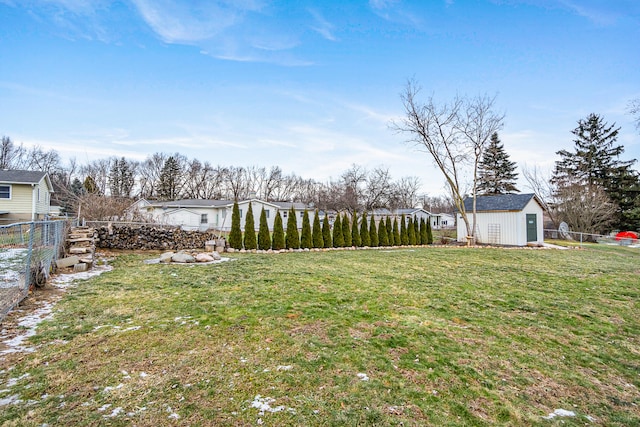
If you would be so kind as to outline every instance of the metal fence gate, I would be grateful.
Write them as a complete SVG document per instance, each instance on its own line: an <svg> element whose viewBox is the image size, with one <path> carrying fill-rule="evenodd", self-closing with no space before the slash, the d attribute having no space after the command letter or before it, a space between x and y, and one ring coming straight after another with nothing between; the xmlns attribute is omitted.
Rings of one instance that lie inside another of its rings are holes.
<svg viewBox="0 0 640 427"><path fill-rule="evenodd" d="M38 221L0 226L0 320L2 320L10 310L27 296L30 286L44 284L48 278L54 263L63 252L66 234L69 226L68 221Z"/></svg>

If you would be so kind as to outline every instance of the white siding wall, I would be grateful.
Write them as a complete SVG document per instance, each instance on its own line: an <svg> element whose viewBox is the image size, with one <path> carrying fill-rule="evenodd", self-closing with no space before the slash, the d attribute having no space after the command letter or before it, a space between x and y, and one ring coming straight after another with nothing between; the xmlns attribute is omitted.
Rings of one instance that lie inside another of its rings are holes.
<svg viewBox="0 0 640 427"><path fill-rule="evenodd" d="M537 243L543 243L543 209L532 199L522 211L516 212L478 212L476 226L476 239L477 243L522 246L527 245L527 233L526 214L536 214L537 218ZM459 242L467 242L466 236L467 234L465 225L460 214L458 214L457 233ZM468 218L471 224L473 223L472 213L468 213Z"/></svg>

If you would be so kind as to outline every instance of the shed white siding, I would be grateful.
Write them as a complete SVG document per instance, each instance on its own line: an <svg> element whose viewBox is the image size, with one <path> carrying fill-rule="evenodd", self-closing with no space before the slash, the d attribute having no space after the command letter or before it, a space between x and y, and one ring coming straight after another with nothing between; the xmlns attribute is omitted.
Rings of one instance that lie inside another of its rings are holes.
<svg viewBox="0 0 640 427"><path fill-rule="evenodd" d="M536 214L536 239L530 243L543 243L543 208L532 198L522 211L487 211L477 212L476 231L476 243L521 246L527 245L527 214ZM458 213L457 230L458 242L467 242L467 234L465 225L461 215ZM473 222L472 213L468 212L468 218L471 223Z"/></svg>

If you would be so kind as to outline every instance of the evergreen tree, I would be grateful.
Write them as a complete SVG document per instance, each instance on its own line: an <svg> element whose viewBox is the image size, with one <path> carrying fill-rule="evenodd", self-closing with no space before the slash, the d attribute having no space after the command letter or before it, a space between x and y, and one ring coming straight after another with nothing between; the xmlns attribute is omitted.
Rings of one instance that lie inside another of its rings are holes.
<svg viewBox="0 0 640 427"><path fill-rule="evenodd" d="M89 175L88 174L83 183L83 186L87 194L99 194L99 190L95 181L93 177Z"/></svg>
<svg viewBox="0 0 640 427"><path fill-rule="evenodd" d="M350 226L349 218L348 214L345 212L342 219L342 231L344 242L344 247L351 247L352 245L351 224Z"/></svg>
<svg viewBox="0 0 640 427"><path fill-rule="evenodd" d="M369 232L369 236L370 246L373 247L378 247L379 245L379 241L377 229L375 219L373 213L370 220Z"/></svg>
<svg viewBox="0 0 640 427"><path fill-rule="evenodd" d="M361 242L358 224L357 212L355 211L354 211L351 225L352 227L351 232L352 242L352 246L359 247L361 246Z"/></svg>
<svg viewBox="0 0 640 427"><path fill-rule="evenodd" d="M390 246L394 246L394 239L392 223L391 219L388 215L386 218L386 228L388 236L388 245Z"/></svg>
<svg viewBox="0 0 640 427"><path fill-rule="evenodd" d="M416 245L416 237L413 219L411 218L413 217L409 216L408 221L407 227L408 243L409 245L414 246Z"/></svg>
<svg viewBox="0 0 640 427"><path fill-rule="evenodd" d="M400 225L400 238L401 244L405 246L409 244L408 232L407 231L406 220L404 215L401 216Z"/></svg>
<svg viewBox="0 0 640 427"><path fill-rule="evenodd" d="M308 212L305 208L303 215L302 227L301 234L300 243L300 247L304 249L312 247L312 238L310 222Z"/></svg>
<svg viewBox="0 0 640 427"><path fill-rule="evenodd" d="M387 229L386 228L385 219L381 217L378 228L378 232L379 246L384 247L389 246L389 242Z"/></svg>
<svg viewBox="0 0 640 427"><path fill-rule="evenodd" d="M167 158L164 164L159 177L158 196L164 200L174 200L178 199L180 191L182 170L178 161L173 155Z"/></svg>
<svg viewBox="0 0 640 427"><path fill-rule="evenodd" d="M518 175L516 171L516 163L510 160L508 155L504 149L504 146L499 139L498 134L494 132L491 137L489 144L483 153L478 169L478 185L477 190L479 195L511 194L519 192L515 185Z"/></svg>
<svg viewBox="0 0 640 427"><path fill-rule="evenodd" d="M288 217L286 232L286 249L300 249L300 239L298 230L297 225L297 221L295 209L292 204Z"/></svg>
<svg viewBox="0 0 640 427"><path fill-rule="evenodd" d="M433 244L433 236L431 224L430 218L427 222L426 220L427 234L427 244L429 245Z"/></svg>
<svg viewBox="0 0 640 427"><path fill-rule="evenodd" d="M269 250L271 247L271 239L265 208L264 210L264 206L261 211L258 238L258 249L263 250Z"/></svg>
<svg viewBox="0 0 640 427"><path fill-rule="evenodd" d="M420 238L420 244L422 245L426 245L428 244L427 223L429 220L424 221L426 220L423 218L421 218L420 223L420 230L419 234Z"/></svg>
<svg viewBox="0 0 640 427"><path fill-rule="evenodd" d="M234 202L232 213L232 217L231 228L229 236L229 246L234 249L242 249L242 236L241 223L240 212L239 207L237 202Z"/></svg>
<svg viewBox="0 0 640 427"><path fill-rule="evenodd" d="M312 236L312 240L313 248L321 248L324 246L323 242L322 229L321 224L319 218L319 214L317 210L315 210L313 225Z"/></svg>
<svg viewBox="0 0 640 427"><path fill-rule="evenodd" d="M415 235L415 243L416 245L420 245L420 227L418 218L414 215L413 222L414 231Z"/></svg>
<svg viewBox="0 0 640 427"><path fill-rule="evenodd" d="M370 246L369 232L368 227L367 212L365 211L362 216L360 228L360 237L361 245L362 247L366 247Z"/></svg>
<svg viewBox="0 0 640 427"><path fill-rule="evenodd" d="M328 217L328 215L325 211L325 214L322 225L323 247L326 248L330 248L332 245L332 238L331 229Z"/></svg>
<svg viewBox="0 0 640 427"><path fill-rule="evenodd" d="M244 238L244 248L247 250L252 250L257 249L257 245L255 229L255 223L252 208L251 202L250 201L245 219Z"/></svg>
<svg viewBox="0 0 640 427"><path fill-rule="evenodd" d="M273 250L280 250L285 248L285 238L284 234L283 223L281 215L278 210L274 219L274 225L272 246Z"/></svg>
<svg viewBox="0 0 640 427"><path fill-rule="evenodd" d="M638 173L631 168L636 160L624 161L619 160L619 156L624 152L624 147L616 144L620 128L615 128L615 124L609 126L602 117L596 114L590 114L586 120L579 120L577 128L572 131L576 138L574 151L561 150L556 153L562 158L556 163L552 182L559 186L557 195L561 200L564 194L572 194L571 187L583 188L587 191L596 191L592 188L601 188L618 207L618 210L613 227L640 228L640 224L632 219L634 215L633 211L640 193L640 179Z"/></svg>
<svg viewBox="0 0 640 427"><path fill-rule="evenodd" d="M344 240L342 232L342 226L340 216L340 214L338 213L334 222L333 227L333 246L334 248L343 247L344 245Z"/></svg>
<svg viewBox="0 0 640 427"><path fill-rule="evenodd" d="M398 224L397 217L394 217L393 226L393 245L396 246L400 246L402 243L400 233L398 229Z"/></svg>
<svg viewBox="0 0 640 427"><path fill-rule="evenodd" d="M130 197L133 187L135 183L133 166L123 157L116 159L112 162L108 178L111 195L117 197Z"/></svg>

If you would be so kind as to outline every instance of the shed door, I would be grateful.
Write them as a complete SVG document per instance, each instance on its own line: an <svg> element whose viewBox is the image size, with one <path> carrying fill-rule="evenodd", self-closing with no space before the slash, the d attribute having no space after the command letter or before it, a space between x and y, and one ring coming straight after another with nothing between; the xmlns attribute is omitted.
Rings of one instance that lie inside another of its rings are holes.
<svg viewBox="0 0 640 427"><path fill-rule="evenodd" d="M535 214L526 214L527 232L527 242L537 241L537 215Z"/></svg>

